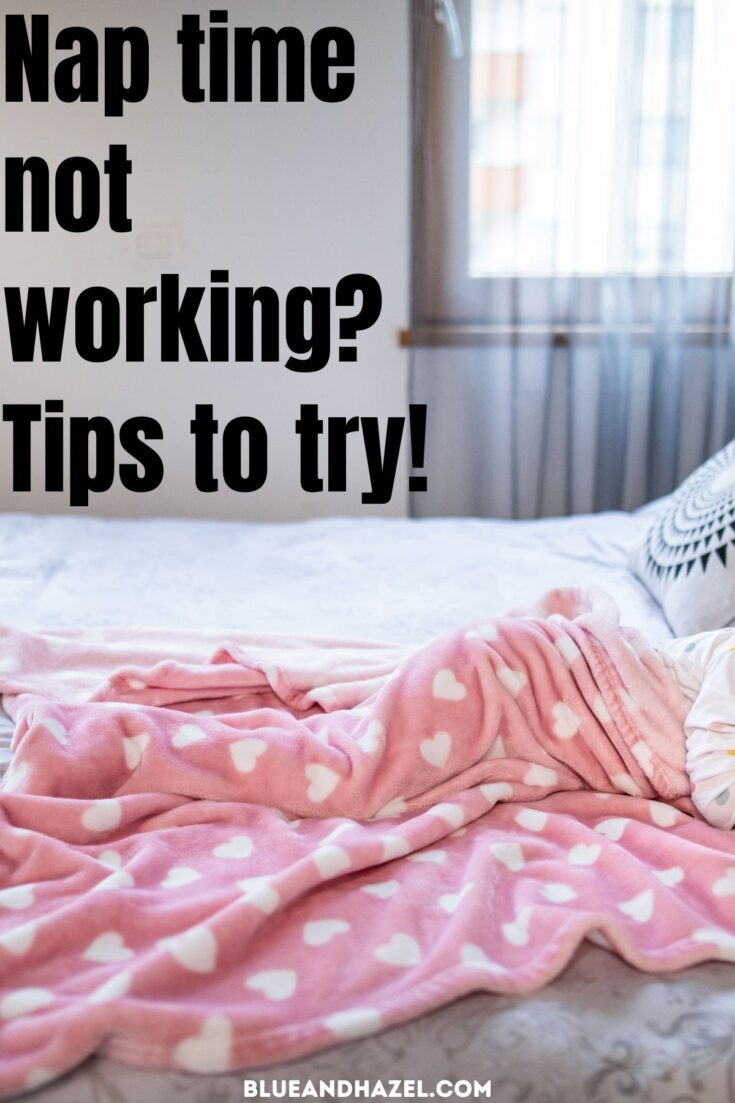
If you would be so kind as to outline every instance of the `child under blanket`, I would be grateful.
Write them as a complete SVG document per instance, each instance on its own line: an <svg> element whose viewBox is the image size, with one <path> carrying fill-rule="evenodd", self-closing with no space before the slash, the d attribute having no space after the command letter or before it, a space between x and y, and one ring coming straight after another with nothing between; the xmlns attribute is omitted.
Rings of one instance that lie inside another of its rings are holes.
<svg viewBox="0 0 735 1103"><path fill-rule="evenodd" d="M697 811L712 825L728 831L735 826L735 632L732 628L649 644L633 629L620 628L617 611L606 595L592 591L554 590L543 596L534 608L517 610L491 627L489 655L484 638L479 653L469 643L477 631L448 633L438 643L448 667L470 668L481 678L473 728L493 728L501 735L502 757L530 761L538 740L542 769L562 767L556 780L562 788L576 788L580 782L590 788L640 795L649 785L663 799L673 800L690 792ZM376 682L369 664L362 670L369 647L356 659L357 678L349 692L338 669L329 666L329 650L319 656L309 678L281 666L279 675L268 674L266 683L283 705L292 696L300 677L306 692L297 708L349 709L362 703L396 663L404 667L411 727L421 728L412 704L417 685L412 669L425 666L424 648L411 657L401 649L377 650L370 661L384 667ZM570 668L563 677L558 669L549 682L549 646ZM568 743L563 724L570 714L584 739ZM160 704L159 692L146 680L141 703ZM481 736L476 753L468 750L466 768L483 761ZM530 743L506 738L516 726L532 737ZM599 712L600 702L612 730L588 732L587 725L607 727ZM427 743L446 734L432 735L433 713L426 713ZM453 789L460 775L447 763L447 781ZM190 689L176 688L172 698L186 701ZM247 655L245 667L258 667L257 656ZM498 680L482 676L488 661ZM501 769L500 781L521 780ZM586 657L579 670L573 656ZM123 695L127 695L128 681L122 676ZM592 685L585 688L584 679L592 674ZM328 685L335 676L337 693ZM400 700L391 706L401 712ZM610 739L617 750L610 755ZM381 713L380 725L389 726ZM623 708L611 707L616 699ZM518 686L527 687L519 697Z"/></svg>
<svg viewBox="0 0 735 1103"><path fill-rule="evenodd" d="M728 830L735 826L735 629L726 628L719 631L701 633L690 637L661 641L655 646L680 691L693 703L685 721L686 745L686 764L692 787L692 799L699 812L714 826Z"/></svg>
<svg viewBox="0 0 735 1103"><path fill-rule="evenodd" d="M635 629L621 628L614 603L602 591L552 590L535 605L473 629L452 631L414 652L370 645L317 647L304 666L303 652L296 664L287 649L280 662L273 662L275 640L268 640L265 653L233 640L191 680L191 667L164 661L145 672L129 650L105 687L97 680L115 652L97 657L95 677L71 697L89 701L99 726L117 722L103 702L135 700L136 705L193 708L202 690L205 704L221 696L222 721L244 709L248 727L259 728L262 704L291 707L304 718L296 738L286 718L279 721L287 765L304 755L336 778L349 760L348 776L317 813L378 816L395 807L413 809L484 780L512 788L513 800L538 799L544 791L582 788L675 800L690 794L696 808L711 825L730 831L735 822L735 631L729 629L650 644ZM30 665L26 676L10 675L9 700L19 693L20 712L29 711L31 742L24 736L29 723L20 723L15 742L34 753L36 737L46 740L55 720L43 722L40 709L51 704L58 650L8 633L7 642ZM173 779L162 776L151 749L130 779L113 753L110 757L109 793L97 772L76 792L82 778L59 763L62 789L75 796L103 797L121 790L166 792ZM263 799L300 815L317 812L309 800L303 808L280 790ZM417 739L423 765L442 767L418 779L404 745ZM463 709L442 727L440 705L456 686ZM325 763L316 707L319 715L336 710ZM163 745L178 714L154 713ZM385 733L367 755L363 726ZM433 707L417 710L417 704L434 676ZM68 687L69 668L90 655L83 650L62 660ZM235 686L218 686L221 671L231 671ZM176 781L176 791L193 783L189 777ZM446 676L451 684L446 691L435 683ZM260 696L265 689L275 695L271 703Z"/></svg>

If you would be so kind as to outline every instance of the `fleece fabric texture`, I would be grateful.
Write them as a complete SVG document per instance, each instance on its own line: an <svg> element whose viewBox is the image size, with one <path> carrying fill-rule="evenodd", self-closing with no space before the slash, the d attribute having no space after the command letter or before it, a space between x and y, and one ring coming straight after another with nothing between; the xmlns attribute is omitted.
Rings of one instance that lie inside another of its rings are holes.
<svg viewBox="0 0 735 1103"><path fill-rule="evenodd" d="M583 938L601 939L629 962L648 972L674 970L709 958L735 959L735 839L701 822L688 798L683 729L688 704L653 649L634 631L619 628L615 607L604 595L555 590L531 614L482 622L445 634L417 650L330 641L172 636L164 632L79 632L29 635L7 628L0 637L0 690L16 724L13 762L0 795L0 1093L7 1095L51 1081L95 1051L143 1065L209 1072L270 1063L380 1029L479 988L502 992L528 992L559 974Z"/></svg>

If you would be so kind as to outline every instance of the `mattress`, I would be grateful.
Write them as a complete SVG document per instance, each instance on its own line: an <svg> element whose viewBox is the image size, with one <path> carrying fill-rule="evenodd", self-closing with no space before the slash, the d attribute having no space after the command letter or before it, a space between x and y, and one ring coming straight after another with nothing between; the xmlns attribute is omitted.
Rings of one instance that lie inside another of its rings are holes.
<svg viewBox="0 0 735 1103"><path fill-rule="evenodd" d="M101 520L82 517L0 516L0 621L25 628L142 625L279 631L417 643L452 625L528 604L545 588L563 585L600 586L615 595L625 620L655 639L671 634L657 606L627 568L628 554L647 525L646 511L533 522L470 520L333 520L273 525L160 520ZM478 994L382 1034L279 1067L251 1074L268 1084L272 1078L422 1078L428 1091L438 1079L493 1079L493 1099L567 1103L637 1098L663 1103L683 1098L716 1101L735 1098L735 999L729 995L735 976L729 965L708 964L668 977L639 975L607 951L589 945L554 984L531 996L516 998ZM34 1094L45 1103L104 1101L235 1100L243 1097L243 1073L205 1078L144 1072L96 1058L62 1082Z"/></svg>

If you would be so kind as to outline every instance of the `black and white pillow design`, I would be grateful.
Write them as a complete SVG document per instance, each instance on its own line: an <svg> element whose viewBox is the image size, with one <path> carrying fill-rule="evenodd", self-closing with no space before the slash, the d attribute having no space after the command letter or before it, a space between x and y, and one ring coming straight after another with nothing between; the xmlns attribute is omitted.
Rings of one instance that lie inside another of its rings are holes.
<svg viewBox="0 0 735 1103"><path fill-rule="evenodd" d="M735 619L735 440L694 472L666 502L648 530L643 546L634 553L633 567L661 606L675 634L684 635L725 627Z"/></svg>

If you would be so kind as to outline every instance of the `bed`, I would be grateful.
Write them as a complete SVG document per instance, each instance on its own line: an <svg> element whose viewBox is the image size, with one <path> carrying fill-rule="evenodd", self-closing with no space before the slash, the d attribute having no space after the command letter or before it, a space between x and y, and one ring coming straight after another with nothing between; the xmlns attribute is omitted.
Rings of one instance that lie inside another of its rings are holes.
<svg viewBox="0 0 735 1103"><path fill-rule="evenodd" d="M464 520L334 520L275 525L158 520L138 521L8 515L0 517L0 621L28 629L142 624L189 628L241 628L418 643L451 625L525 604L549 586L584 584L603 587L615 596L625 619L654 639L670 634L659 609L627 568L628 553L646 526L646 512L530 522ZM666 977L638 973L603 949L587 944L559 979L534 995L518 998L477 994L383 1033L251 1074L259 1080L348 1077L421 1078L427 1091L440 1079L492 1079L494 1100L540 1103L640 1099L660 1103L694 1099L712 1102L735 1099L735 999L729 995L735 975L727 964L705 964ZM106 1059L94 1059L61 1081L32 1095L47 1103L125 1100L235 1100L243 1097L243 1072L209 1077L146 1073ZM10 726L7 720L0 730L0 759L8 763Z"/></svg>

